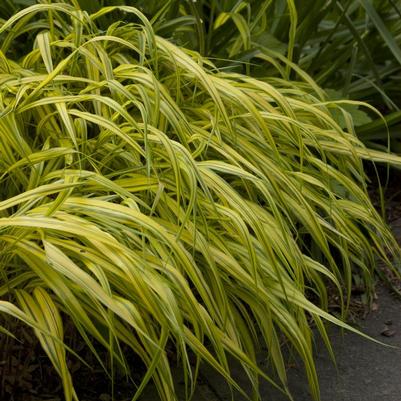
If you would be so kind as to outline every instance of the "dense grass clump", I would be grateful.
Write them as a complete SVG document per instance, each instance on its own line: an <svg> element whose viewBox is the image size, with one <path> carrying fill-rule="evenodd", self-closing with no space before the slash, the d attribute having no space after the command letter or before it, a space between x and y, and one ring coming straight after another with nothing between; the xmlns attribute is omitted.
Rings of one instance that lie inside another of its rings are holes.
<svg viewBox="0 0 401 401"><path fill-rule="evenodd" d="M368 149L355 137L351 116L344 111L345 130L331 117L336 106L308 77L304 83L274 78L256 79L219 70L207 59L155 35L150 23L135 7L104 8L91 15L68 3L32 5L12 17L0 27L0 180L0 312L17 317L32 327L62 380L67 400L77 399L67 364L69 350L63 344L63 313L69 316L86 345L98 356L97 343L108 350L112 361L130 373L123 349L128 347L142 359L147 369L137 393L138 397L149 380L153 380L163 401L176 399L166 347L173 345L184 371L188 397L192 394L201 362L209 364L233 385L227 360L229 354L242 364L257 394L258 377L270 378L256 366L255 349L261 342L266 345L281 388L287 393L285 364L279 343L284 337L303 360L314 398L319 394L314 362L310 321L314 322L330 349L323 319L352 329L327 313L328 287L338 290L343 314L347 309L354 274L361 277L369 291L376 257L385 260L398 246L368 198L362 159L400 164L400 158ZM121 18L102 31L97 23L112 14ZM127 14L134 23L122 23Z"/></svg>

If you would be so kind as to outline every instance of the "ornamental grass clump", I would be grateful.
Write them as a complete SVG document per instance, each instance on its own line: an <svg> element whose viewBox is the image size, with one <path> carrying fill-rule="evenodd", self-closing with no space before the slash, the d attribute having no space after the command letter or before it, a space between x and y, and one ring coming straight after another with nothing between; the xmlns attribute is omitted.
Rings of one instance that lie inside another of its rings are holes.
<svg viewBox="0 0 401 401"><path fill-rule="evenodd" d="M372 205L367 194L362 159L401 164L397 157L367 149L354 135L351 118L344 112L348 130L342 130L329 111L336 107L312 81L292 82L276 78L259 80L217 70L210 61L155 35L148 20L134 7L108 7L90 15L70 3L38 4L22 10L0 26L0 89L0 250L0 311L31 326L63 382L66 401L78 399L66 362L75 352L64 344L63 316L69 317L86 346L113 377L114 367L132 373L125 354L128 347L147 367L134 399L138 397L151 379L163 400L176 399L167 347L173 346L184 373L188 399L193 392L201 363L209 364L234 388L241 391L230 375L228 357L240 361L257 395L259 377L271 380L256 364L255 349L263 343L277 378L276 385L288 393L281 341L285 338L303 361L313 396L318 399L319 391L313 356L311 322L316 326L330 351L324 320L352 329L328 313L328 286L338 293L342 310L345 315L355 274L362 278L369 292L376 257L389 263L388 254L398 249L393 236ZM96 25L106 14L116 19L104 32ZM99 346L109 351L111 363L101 359ZM138 21L127 25L123 19L129 13Z"/></svg>

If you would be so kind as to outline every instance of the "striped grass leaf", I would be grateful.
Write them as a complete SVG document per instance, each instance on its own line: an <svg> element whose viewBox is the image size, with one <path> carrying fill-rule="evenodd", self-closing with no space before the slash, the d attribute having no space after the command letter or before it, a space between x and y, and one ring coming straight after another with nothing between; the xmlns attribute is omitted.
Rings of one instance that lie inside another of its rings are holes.
<svg viewBox="0 0 401 401"><path fill-rule="evenodd" d="M124 349L136 354L147 367L133 399L137 399L151 379L163 400L177 400L171 366L166 351L172 343L184 373L188 399L193 393L202 362L211 365L231 386L246 395L230 375L229 356L239 360L257 398L259 378L273 381L256 363L257 346L265 343L280 390L289 395L281 341L285 338L304 363L313 398L319 399L319 390L314 360L312 320L331 353L325 321L356 331L328 312L328 286L338 293L343 319L346 315L355 274L361 277L367 292L371 294L376 258L384 260L392 269L391 258L399 252L395 239L369 200L362 160L401 165L400 157L365 147L355 135L352 116L344 112L348 130L344 130L330 113L342 102L326 101L320 88L306 75L303 83L275 77L260 79L218 69L212 61L156 35L143 13L132 7L108 7L91 14L79 10L77 2L37 4L12 16L0 29L2 44L0 117L0 231L0 309L31 326L63 381L67 400L76 397L66 363L71 351L64 345L60 312L70 318L85 344L113 380L116 369L133 376ZM16 58L12 45L28 22L37 18L29 28L28 51ZM130 25L116 19L104 32L101 18L131 14L135 22ZM102 360L100 346L108 352L111 363Z"/></svg>

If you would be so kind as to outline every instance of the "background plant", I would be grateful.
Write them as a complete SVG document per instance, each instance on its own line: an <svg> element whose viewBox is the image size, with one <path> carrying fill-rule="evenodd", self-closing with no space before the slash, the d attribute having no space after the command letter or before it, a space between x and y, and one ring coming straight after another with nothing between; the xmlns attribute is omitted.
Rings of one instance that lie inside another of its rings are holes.
<svg viewBox="0 0 401 401"><path fill-rule="evenodd" d="M331 90L327 92L332 100L343 98L370 102L385 115L385 120L372 113L367 114L354 106L343 106L353 114L359 137L370 146L384 149L389 145L395 151L401 151L399 145L401 113L399 109L400 102L399 79L401 68L401 8L397 1L391 0L380 1L350 0L343 2L332 0L307 1L293 0L199 0L194 2L187 0L168 0L161 8L158 0L75 0L75 4L90 12L94 12L104 6L125 4L137 7L153 22L153 28L157 34L168 38L179 45L191 48L214 60L217 66L259 77L278 75L287 78L291 70L292 78L299 78L299 71L289 68L288 63L293 62L310 75L322 87ZM0 9L5 19L21 6L34 4L36 0L6 0ZM104 29L111 23L110 18L103 18L102 24ZM277 65L284 62L287 66L277 70ZM40 0L45 4L49 0Z"/></svg>
<svg viewBox="0 0 401 401"><path fill-rule="evenodd" d="M183 368L188 399L193 392L201 362L209 364L235 388L239 386L230 377L228 355L240 361L258 397L258 378L270 379L256 364L255 349L264 342L281 391L288 392L280 341L284 337L303 361L313 396L318 399L319 392L313 357L311 320L331 351L323 319L354 330L328 313L328 285L338 291L343 317L347 311L354 273L361 276L369 294L377 256L390 265L388 255L399 250L392 235L372 205L367 194L362 159L400 165L399 157L366 148L356 137L351 114L337 106L343 103L329 100L321 89L295 66L283 61L284 71L289 65L304 81L298 82L272 76L260 80L222 68L194 51L181 48L156 35L150 22L138 9L130 7L103 8L90 15L75 2L37 4L14 15L1 25L0 212L0 310L31 326L61 378L67 400L78 399L66 363L74 351L64 345L63 315L69 316L86 345L112 377L116 368L131 374L123 348L127 347L140 357L147 368L134 399L152 379L164 401L176 398L167 348L172 345ZM102 362L96 343L108 350L111 363ZM338 112L347 130L338 125ZM280 73L282 66L272 63Z"/></svg>

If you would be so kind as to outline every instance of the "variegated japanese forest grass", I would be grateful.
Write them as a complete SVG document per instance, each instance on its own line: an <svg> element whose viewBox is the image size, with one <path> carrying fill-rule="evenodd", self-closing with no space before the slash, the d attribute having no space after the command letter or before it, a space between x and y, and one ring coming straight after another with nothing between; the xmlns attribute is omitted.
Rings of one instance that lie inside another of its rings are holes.
<svg viewBox="0 0 401 401"><path fill-rule="evenodd" d="M287 392L285 364L279 343L284 336L303 361L313 396L318 399L319 391L313 356L311 319L330 349L323 319L354 330L327 313L328 300L327 287L337 288L344 315L347 309L354 274L361 276L370 291L376 256L390 263L386 254L399 251L392 235L369 201L361 159L401 164L398 157L366 149L355 137L350 119L345 133L330 116L328 109L337 105L324 101L324 94L311 82L297 83L276 79L259 80L219 71L207 60L154 35L150 24L137 10L125 7L122 12L136 14L139 24L127 26L118 21L103 33L96 28L97 19L114 10L110 7L90 16L67 4L41 4L21 11L0 27L1 52L0 189L1 311L31 325L63 382L66 400L77 399L66 363L68 349L64 345L61 312L70 316L83 340L113 377L116 363L129 374L136 368L127 364L121 345L127 346L142 359L147 368L134 400L152 378L163 401L176 398L166 346L173 343L185 375L188 398L193 392L201 361L212 365L235 389L239 386L231 379L227 359L230 354L244 366L257 398L259 377L271 380L256 366L255 349L264 342L282 390ZM109 350L111 364L101 360L93 341ZM32 50L15 58L15 45L24 39L23 46L32 45ZM195 355L195 363L190 362L189 351ZM307 299L312 293L315 304Z"/></svg>

